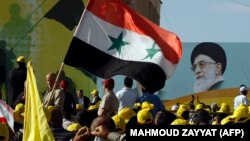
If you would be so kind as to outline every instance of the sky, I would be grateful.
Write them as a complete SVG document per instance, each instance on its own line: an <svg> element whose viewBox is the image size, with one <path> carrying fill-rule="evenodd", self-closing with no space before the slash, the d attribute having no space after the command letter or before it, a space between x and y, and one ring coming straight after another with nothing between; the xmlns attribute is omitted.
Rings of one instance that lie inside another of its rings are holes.
<svg viewBox="0 0 250 141"><path fill-rule="evenodd" d="M160 17L160 26L168 30L177 34L182 42L203 42L207 41L216 42L250 42L250 0L160 0L162 1Z"/></svg>

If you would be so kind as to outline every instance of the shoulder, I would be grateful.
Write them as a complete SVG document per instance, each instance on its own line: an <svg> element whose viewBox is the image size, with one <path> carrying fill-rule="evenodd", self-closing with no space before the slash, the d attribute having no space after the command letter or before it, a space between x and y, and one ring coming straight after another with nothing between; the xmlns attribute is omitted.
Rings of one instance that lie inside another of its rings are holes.
<svg viewBox="0 0 250 141"><path fill-rule="evenodd" d="M125 93L123 92L127 89L123 88L119 90L119 92L118 90L116 94L117 94L120 93L118 94Z"/></svg>
<svg viewBox="0 0 250 141"><path fill-rule="evenodd" d="M56 89L55 92L58 93L64 93L63 90L59 89Z"/></svg>
<svg viewBox="0 0 250 141"><path fill-rule="evenodd" d="M123 90L119 90L116 94L116 96L124 95L122 94L124 93Z"/></svg>
<svg viewBox="0 0 250 141"><path fill-rule="evenodd" d="M209 90L214 90L222 88L223 84L224 81L220 81L216 83L211 86Z"/></svg>
<svg viewBox="0 0 250 141"><path fill-rule="evenodd" d="M89 99L89 97L85 96L84 95L84 99L87 98L85 99Z"/></svg>
<svg viewBox="0 0 250 141"><path fill-rule="evenodd" d="M58 96L65 96L63 90L59 89L55 89L54 92L55 95ZM51 93L51 92L50 91L50 93Z"/></svg>

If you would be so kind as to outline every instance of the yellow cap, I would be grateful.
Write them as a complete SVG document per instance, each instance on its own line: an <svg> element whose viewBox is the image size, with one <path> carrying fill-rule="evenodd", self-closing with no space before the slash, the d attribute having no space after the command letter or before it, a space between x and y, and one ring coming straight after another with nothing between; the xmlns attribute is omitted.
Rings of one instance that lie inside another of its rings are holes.
<svg viewBox="0 0 250 141"><path fill-rule="evenodd" d="M53 106L48 106L48 108L47 108L49 111L50 112L56 108Z"/></svg>
<svg viewBox="0 0 250 141"><path fill-rule="evenodd" d="M170 124L173 125L188 125L189 123L187 120L183 119L176 119Z"/></svg>
<svg viewBox="0 0 250 141"><path fill-rule="evenodd" d="M14 111L21 113L23 113L25 109L25 108L24 104L20 103L19 103L15 106L15 110Z"/></svg>
<svg viewBox="0 0 250 141"><path fill-rule="evenodd" d="M211 111L209 108L208 108L204 108L204 110L206 110L210 115Z"/></svg>
<svg viewBox="0 0 250 141"><path fill-rule="evenodd" d="M76 110L80 111L81 110L83 109L82 105L78 104L76 104Z"/></svg>
<svg viewBox="0 0 250 141"><path fill-rule="evenodd" d="M130 120L130 118L134 117L135 115L136 117L136 114L132 108L128 107L124 107L124 108L118 111L118 116L124 118L126 123Z"/></svg>
<svg viewBox="0 0 250 141"><path fill-rule="evenodd" d="M88 111L97 110L98 110L98 106L96 105L91 105L88 107Z"/></svg>
<svg viewBox="0 0 250 141"><path fill-rule="evenodd" d="M125 120L117 115L113 116L112 118L115 124L115 128L116 132L120 133L124 133L126 128L126 125Z"/></svg>
<svg viewBox="0 0 250 141"><path fill-rule="evenodd" d="M145 101L143 102L141 107L143 108L141 109L148 110L153 110L154 108L154 104L153 104L149 102Z"/></svg>
<svg viewBox="0 0 250 141"><path fill-rule="evenodd" d="M99 95L99 91L98 90L94 90L90 93L93 95Z"/></svg>
<svg viewBox="0 0 250 141"><path fill-rule="evenodd" d="M195 111L199 110L204 108L202 104L197 104L195 107Z"/></svg>
<svg viewBox="0 0 250 141"><path fill-rule="evenodd" d="M70 124L67 128L67 130L71 132L75 132L79 130L77 129L81 129L79 128L83 127L79 124L78 123L74 123Z"/></svg>
<svg viewBox="0 0 250 141"><path fill-rule="evenodd" d="M221 125L231 124L234 123L234 118L231 117L233 116L228 116L224 118L221 120Z"/></svg>
<svg viewBox="0 0 250 141"><path fill-rule="evenodd" d="M141 103L138 102L134 104L134 107L137 108L141 107Z"/></svg>
<svg viewBox="0 0 250 141"><path fill-rule="evenodd" d="M181 104L180 103L179 108L184 108L185 110L189 110L189 109L187 104Z"/></svg>
<svg viewBox="0 0 250 141"><path fill-rule="evenodd" d="M240 105L239 105L235 111L234 111L232 116L231 117L235 119L234 121L236 122L240 120L240 119L244 119L248 117L248 109L246 105L242 104Z"/></svg>
<svg viewBox="0 0 250 141"><path fill-rule="evenodd" d="M149 110L141 109L143 110L140 110L137 114L137 119L138 123L143 124L141 125L151 123L153 119L152 114Z"/></svg>
<svg viewBox="0 0 250 141"><path fill-rule="evenodd" d="M177 118L183 118L182 115L182 113L186 111L187 110L183 108L179 108L176 113Z"/></svg>
<svg viewBox="0 0 250 141"><path fill-rule="evenodd" d="M228 103L223 102L221 105L220 109L216 112L221 113L223 113L228 114L230 111L230 105L226 104Z"/></svg>
<svg viewBox="0 0 250 141"><path fill-rule="evenodd" d="M25 62L25 57L23 56L19 56L16 61L19 62Z"/></svg>
<svg viewBox="0 0 250 141"><path fill-rule="evenodd" d="M0 141L9 141L9 129L7 123L0 123L0 128L1 132L0 133L0 137L3 139Z"/></svg>

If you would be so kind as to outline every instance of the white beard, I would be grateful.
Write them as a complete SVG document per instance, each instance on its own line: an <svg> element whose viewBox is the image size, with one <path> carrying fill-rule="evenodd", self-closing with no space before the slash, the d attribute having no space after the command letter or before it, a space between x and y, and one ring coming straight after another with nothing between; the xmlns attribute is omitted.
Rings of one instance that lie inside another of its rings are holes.
<svg viewBox="0 0 250 141"><path fill-rule="evenodd" d="M200 92L209 90L212 85L215 84L216 80L216 75L213 73L210 73L206 74L206 76L202 77L197 80L195 78L195 83L193 88L194 92Z"/></svg>

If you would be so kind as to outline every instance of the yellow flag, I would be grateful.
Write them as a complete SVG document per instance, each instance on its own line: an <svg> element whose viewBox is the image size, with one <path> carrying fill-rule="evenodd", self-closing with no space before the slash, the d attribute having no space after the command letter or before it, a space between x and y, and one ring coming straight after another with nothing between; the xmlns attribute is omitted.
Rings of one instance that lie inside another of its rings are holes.
<svg viewBox="0 0 250 141"><path fill-rule="evenodd" d="M27 67L27 81L25 97L25 107L24 124L24 128L23 141L54 141L54 139L53 134L52 134L50 129L46 118L38 91L36 83L36 79L34 75L32 66L31 65L31 61L29 61Z"/></svg>

